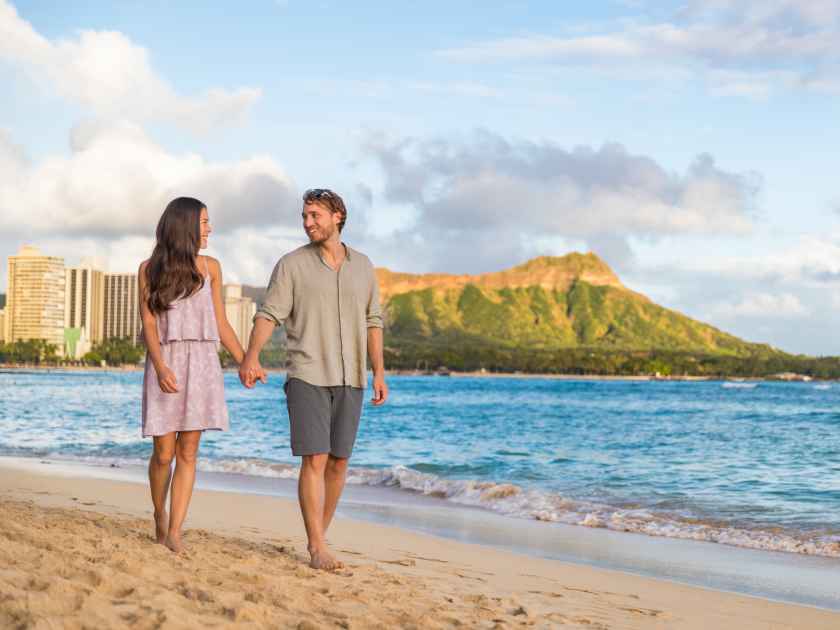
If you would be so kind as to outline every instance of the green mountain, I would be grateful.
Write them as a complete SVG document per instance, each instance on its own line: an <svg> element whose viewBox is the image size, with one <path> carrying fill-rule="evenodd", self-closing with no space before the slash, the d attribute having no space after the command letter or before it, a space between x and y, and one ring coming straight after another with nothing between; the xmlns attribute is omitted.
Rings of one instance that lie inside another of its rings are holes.
<svg viewBox="0 0 840 630"><path fill-rule="evenodd" d="M505 271L474 276L435 274L416 275L395 273L383 268L377 271L387 315L389 346L424 343L451 345L466 342L525 350L553 350L583 347L604 350L676 351L744 357L774 351L766 345L750 343L672 310L657 305L644 296L625 288L606 263L594 254L573 253L562 257L540 257Z"/></svg>

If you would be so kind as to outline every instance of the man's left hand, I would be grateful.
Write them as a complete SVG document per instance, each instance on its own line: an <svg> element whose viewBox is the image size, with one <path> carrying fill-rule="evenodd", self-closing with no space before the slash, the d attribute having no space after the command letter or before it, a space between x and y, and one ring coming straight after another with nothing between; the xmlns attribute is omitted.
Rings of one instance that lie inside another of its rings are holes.
<svg viewBox="0 0 840 630"><path fill-rule="evenodd" d="M373 381L373 397L371 401L375 406L380 406L386 402L388 395L388 387L385 381L384 375L375 375Z"/></svg>

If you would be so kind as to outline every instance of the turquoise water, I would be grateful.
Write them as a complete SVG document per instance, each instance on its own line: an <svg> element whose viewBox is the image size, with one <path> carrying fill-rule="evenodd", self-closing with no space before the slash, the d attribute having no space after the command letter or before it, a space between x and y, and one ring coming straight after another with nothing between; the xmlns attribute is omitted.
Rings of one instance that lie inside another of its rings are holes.
<svg viewBox="0 0 840 630"><path fill-rule="evenodd" d="M738 546L840 557L840 385L803 383L638 382L492 378L392 377L390 402L381 409L366 405L351 470L350 483L394 487L488 510L513 518L579 525L660 536L714 541ZM141 463L148 457L150 442L139 437L140 372L5 372L0 374L0 455L78 460L118 466ZM231 432L206 434L203 440L201 469L263 477L295 478L297 460L291 456L282 375L272 375L268 385L245 391L233 374L227 374L225 387L231 415Z"/></svg>

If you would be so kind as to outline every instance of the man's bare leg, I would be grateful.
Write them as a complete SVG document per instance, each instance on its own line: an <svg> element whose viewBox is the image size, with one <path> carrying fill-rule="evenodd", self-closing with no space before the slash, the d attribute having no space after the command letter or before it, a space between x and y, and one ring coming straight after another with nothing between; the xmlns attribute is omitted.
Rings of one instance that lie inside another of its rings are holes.
<svg viewBox="0 0 840 630"><path fill-rule="evenodd" d="M333 518L336 508L345 485L348 463L348 458L339 458L330 454L325 469L325 494L323 516L323 530L325 536Z"/></svg>
<svg viewBox="0 0 840 630"><path fill-rule="evenodd" d="M331 553L326 545L323 522L325 489L325 470L329 454L323 454L307 455L302 457L298 488L299 501L308 539L308 550L311 557L310 566L317 569L334 570L343 566Z"/></svg>
<svg viewBox="0 0 840 630"><path fill-rule="evenodd" d="M166 509L166 501L169 489L171 474L171 464L174 457L176 435L174 432L166 435L154 437L154 449L149 461L148 471L152 501L154 507L155 535L157 543L164 544L169 524L169 519Z"/></svg>

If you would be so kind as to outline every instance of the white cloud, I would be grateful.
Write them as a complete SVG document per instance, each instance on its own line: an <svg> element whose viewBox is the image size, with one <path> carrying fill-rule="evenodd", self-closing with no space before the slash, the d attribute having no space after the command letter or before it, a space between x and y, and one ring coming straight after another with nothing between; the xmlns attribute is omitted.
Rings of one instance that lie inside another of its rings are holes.
<svg viewBox="0 0 840 630"><path fill-rule="evenodd" d="M514 61L543 61L562 64L615 68L616 64L626 69L626 78L637 78L631 69L646 62L690 69L709 83L709 88L718 93L764 98L775 89L808 89L831 93L840 92L840 3L835 0L794 1L790 0L745 0L741 2L718 0L699 0L691 3L669 21L647 22L629 20L591 25L581 31L557 35L535 34L501 38L438 51L438 55L449 60L467 63Z"/></svg>
<svg viewBox="0 0 840 630"><path fill-rule="evenodd" d="M216 227L224 230L239 226L274 224L297 225L295 186L280 166L270 157L258 156L235 162L211 162L195 154L174 154L153 142L141 128L131 123L79 125L71 134L71 154L67 156L52 155L36 163L29 163L7 136L0 135L0 164L11 166L0 171L0 229L7 236L29 239L47 236L100 236L108 240L134 235L143 236L152 234L159 216L168 201L179 195L195 196L207 204Z"/></svg>
<svg viewBox="0 0 840 630"><path fill-rule="evenodd" d="M277 257L303 240L299 225L299 200L294 183L281 166L267 154L230 161L209 160L194 152L173 152L154 141L140 125L149 120L169 120L197 132L239 119L259 95L257 90L245 89L230 92L213 87L198 98L179 94L152 70L147 51L120 33L85 31L70 39L50 40L35 31L6 0L0 0L0 60L27 74L45 90L85 106L96 118L73 126L69 134L69 151L31 160L8 131L0 128L0 273L4 270L5 258L24 243L35 243L46 253L63 256L70 265L93 256L111 271L132 271L152 250L156 223L168 200L181 195L195 196L207 204L214 229L210 250L224 261L229 279L263 284Z"/></svg>
<svg viewBox="0 0 840 630"><path fill-rule="evenodd" d="M783 249L770 248L768 253L755 256L729 256L699 257L681 262L680 268L687 274L697 277L720 277L739 282L773 282L784 283L792 287L812 289L824 289L828 287L840 288L840 232L821 235L803 235L795 242Z"/></svg>
<svg viewBox="0 0 840 630"><path fill-rule="evenodd" d="M719 303L711 306L709 317L726 319L737 318L752 318L787 319L801 317L810 314L797 296L790 293L785 293L777 295L759 292L746 295L739 301L735 303Z"/></svg>
<svg viewBox="0 0 840 630"><path fill-rule="evenodd" d="M627 241L631 237L654 239L666 235L695 234L746 234L751 230L754 198L759 185L756 176L723 172L709 155L700 155L684 174L671 173L649 157L631 154L619 144L608 144L600 148L580 147L568 150L548 142L509 141L490 132L478 131L464 138L428 139L370 137L364 150L379 163L385 177L384 200L411 206L416 212L416 223L405 230L424 243L431 266L463 262L465 270L478 271L519 261L536 253L536 244L546 238L559 237L583 241L613 262L622 262L632 255Z"/></svg>
<svg viewBox="0 0 840 630"><path fill-rule="evenodd" d="M759 25L786 25L790 28L801 26L823 26L837 22L840 18L840 4L835 0L692 0L683 8L683 15L713 16L723 21Z"/></svg>
<svg viewBox="0 0 840 630"><path fill-rule="evenodd" d="M233 90L214 88L197 97L181 95L152 69L146 49L136 44L120 32L81 30L74 39L50 40L36 31L31 24L22 18L7 0L0 0L0 60L6 60L22 70L46 89L87 108L99 117L139 120L165 120L172 121L194 132L206 132L218 126L240 121L261 94L259 89L246 87Z"/></svg>

